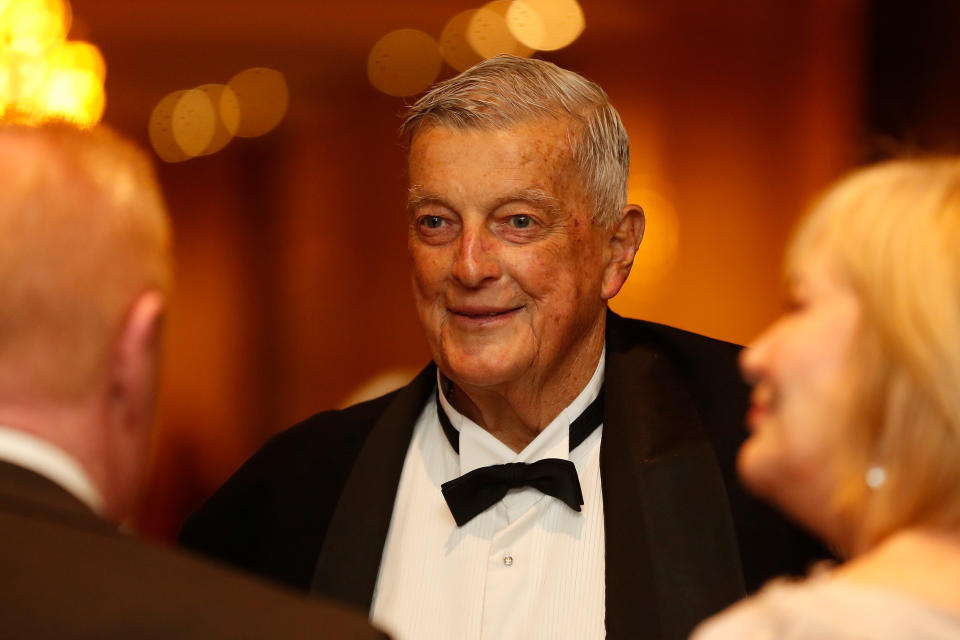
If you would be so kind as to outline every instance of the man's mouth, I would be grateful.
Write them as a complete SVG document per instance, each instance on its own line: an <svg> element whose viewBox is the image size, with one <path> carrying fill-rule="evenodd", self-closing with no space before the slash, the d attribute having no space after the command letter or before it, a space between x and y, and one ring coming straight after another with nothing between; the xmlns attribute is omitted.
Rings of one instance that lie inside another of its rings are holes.
<svg viewBox="0 0 960 640"><path fill-rule="evenodd" d="M454 308L448 309L452 314L466 319L482 321L483 320L490 320L505 317L523 308L522 304L521 306L503 309L503 308L478 307L460 308Z"/></svg>

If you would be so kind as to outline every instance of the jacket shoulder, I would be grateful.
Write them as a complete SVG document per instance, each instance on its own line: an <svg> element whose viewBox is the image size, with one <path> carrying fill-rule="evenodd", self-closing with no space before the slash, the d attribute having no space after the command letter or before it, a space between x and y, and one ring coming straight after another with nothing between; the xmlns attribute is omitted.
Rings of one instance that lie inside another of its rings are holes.
<svg viewBox="0 0 960 640"><path fill-rule="evenodd" d="M102 521L97 528L50 510L41 502L34 511L0 508L0 526L6 543L0 551L0 575L17 588L6 590L0 602L0 617L3 621L3 638L247 638L384 638L370 627L364 615L329 602L290 593L183 553L155 545L121 533Z"/></svg>
<svg viewBox="0 0 960 640"><path fill-rule="evenodd" d="M740 482L736 469L736 459L740 447L747 436L745 417L749 402L749 388L740 375L738 361L741 346L661 324L619 317L611 312L608 317L608 349L627 351L638 348L645 349L669 360L682 377L695 404L703 427L714 451L723 478L736 531L747 590L753 593L769 579L782 574L803 575L813 562L830 557L822 545L783 517L774 509L752 495Z"/></svg>
<svg viewBox="0 0 960 640"><path fill-rule="evenodd" d="M331 518L354 462L373 426L395 395L397 391L345 409L321 412L273 436L247 461L185 522L178 544L203 554L304 590L309 590L313 570Z"/></svg>
<svg viewBox="0 0 960 640"><path fill-rule="evenodd" d="M626 349L643 344L655 344L658 349L667 351L671 355L680 358L682 362L718 362L734 365L742 346L737 344L709 337L689 331L658 323L643 320L621 317L611 312L608 317L608 334L613 349Z"/></svg>

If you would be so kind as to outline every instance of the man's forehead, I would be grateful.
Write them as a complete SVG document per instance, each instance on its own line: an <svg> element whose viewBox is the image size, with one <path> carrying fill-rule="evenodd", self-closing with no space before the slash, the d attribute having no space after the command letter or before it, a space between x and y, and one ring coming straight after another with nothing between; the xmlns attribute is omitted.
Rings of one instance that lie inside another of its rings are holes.
<svg viewBox="0 0 960 640"><path fill-rule="evenodd" d="M571 151L568 123L554 118L525 120L509 127L469 128L435 125L418 133L412 143L409 158L408 209L413 209L432 202L447 203L446 198L469 192L483 199L485 206L494 207L507 201L526 201L546 209L566 209L587 205L580 171Z"/></svg>
<svg viewBox="0 0 960 640"><path fill-rule="evenodd" d="M543 117L541 118L527 118L507 124L451 124L439 122L424 125L413 134L410 141L409 152L413 153L414 147L423 148L438 140L460 139L464 142L481 140L513 137L518 139L537 137L542 144L548 144L558 150L572 155L574 139L580 125L570 117Z"/></svg>
<svg viewBox="0 0 960 640"><path fill-rule="evenodd" d="M518 168L535 168L551 174L568 173L578 173L578 166L574 159L572 139L567 123L555 119L523 121L511 127L482 128L445 126L435 125L421 132L413 140L407 157L412 182L414 173L421 168L425 161L432 171L444 166L453 167L466 157L494 166L509 167L512 163Z"/></svg>

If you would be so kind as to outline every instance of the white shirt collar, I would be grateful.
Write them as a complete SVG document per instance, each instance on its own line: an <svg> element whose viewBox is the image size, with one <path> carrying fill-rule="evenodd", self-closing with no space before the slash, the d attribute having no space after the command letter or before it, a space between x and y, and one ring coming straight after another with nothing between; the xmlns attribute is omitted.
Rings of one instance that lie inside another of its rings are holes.
<svg viewBox="0 0 960 640"><path fill-rule="evenodd" d="M60 486L97 513L103 513L104 498L90 477L77 460L58 447L42 439L19 430L0 425L0 459L32 471L47 478Z"/></svg>
<svg viewBox="0 0 960 640"><path fill-rule="evenodd" d="M605 346L597 366L590 380L577 397L542 431L521 452L516 453L484 429L456 410L447 400L443 393L438 394L442 408L447 414L453 427L459 432L459 476L476 469L485 466L515 462L532 463L545 458L573 460L579 474L585 461L581 456L572 456L569 447L569 426L599 395L604 380ZM513 522L544 497L542 493L534 489L528 488L511 489L500 503L508 522ZM438 386L441 381L438 371ZM437 428L441 429L438 421Z"/></svg>
<svg viewBox="0 0 960 640"><path fill-rule="evenodd" d="M487 431L456 410L447 400L443 393L439 394L440 402L452 425L459 432L460 468L461 475L480 467L511 462L533 462L546 458L570 459L569 442L569 426L598 396L604 380L605 346L593 375L577 397L542 431L521 452L516 453ZM438 386L440 383L440 375L438 370Z"/></svg>

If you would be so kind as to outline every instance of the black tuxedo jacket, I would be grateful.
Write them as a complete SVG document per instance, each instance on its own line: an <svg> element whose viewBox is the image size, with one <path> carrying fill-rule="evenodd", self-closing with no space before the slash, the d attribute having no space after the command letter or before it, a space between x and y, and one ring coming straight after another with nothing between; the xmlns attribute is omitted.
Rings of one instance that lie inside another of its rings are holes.
<svg viewBox="0 0 960 640"><path fill-rule="evenodd" d="M606 626L608 638L684 638L695 625L780 573L803 573L811 562L826 555L821 547L743 491L734 472L734 456L745 434L743 426L748 394L735 366L739 347L660 325L625 319L608 313L604 414L600 459L606 539ZM343 410L321 413L273 438L226 483L185 525L180 538L184 545L301 588L310 588L365 609L370 606L401 472L415 422L435 386L435 367L430 365L406 387L384 397Z"/></svg>
<svg viewBox="0 0 960 640"><path fill-rule="evenodd" d="M70 638L113 639L228 638L232 639L277 638L317 639L322 638L387 638L371 629L365 616L328 603L317 602L218 567L187 554L154 546L118 532L57 484L26 469L0 461L0 637L7 639Z"/></svg>

